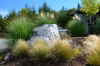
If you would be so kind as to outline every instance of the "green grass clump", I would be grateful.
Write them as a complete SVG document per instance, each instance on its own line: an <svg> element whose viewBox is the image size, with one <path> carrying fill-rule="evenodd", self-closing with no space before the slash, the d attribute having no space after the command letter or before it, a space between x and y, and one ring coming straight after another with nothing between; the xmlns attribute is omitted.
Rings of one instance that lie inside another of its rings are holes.
<svg viewBox="0 0 100 66"><path fill-rule="evenodd" d="M64 40L60 41L62 40L57 40L53 46L52 44L51 51L50 49L51 54L55 59L60 60L66 60L71 58L79 53L79 49L75 50L77 49L72 49L70 43L66 40Z"/></svg>
<svg viewBox="0 0 100 66"><path fill-rule="evenodd" d="M17 40L12 50L14 56L23 56L27 54L28 52L29 47L26 41L22 40L23 39L18 39L18 42Z"/></svg>
<svg viewBox="0 0 100 66"><path fill-rule="evenodd" d="M86 44L87 49L85 50L87 55L86 59L88 62L90 66L100 66L100 38L95 35L90 35L86 38L88 39L83 43Z"/></svg>
<svg viewBox="0 0 100 66"><path fill-rule="evenodd" d="M77 20L73 20L69 22L68 26L67 26L69 30L73 36L77 36L85 34L85 26L84 25L81 21Z"/></svg>
<svg viewBox="0 0 100 66"><path fill-rule="evenodd" d="M9 23L7 26L7 30L6 28L7 31L6 36L9 40L10 39L12 40L6 44L8 44L8 46L13 47L13 46L15 43L15 41L21 38L21 39L28 40L33 29L36 27L35 24L32 23L32 21L24 17L20 17L22 18L16 18L14 19L10 22Z"/></svg>
<svg viewBox="0 0 100 66"><path fill-rule="evenodd" d="M49 17L45 16L41 17L38 17L36 21L37 26L41 26L45 24L55 24L57 22L55 20Z"/></svg>
<svg viewBox="0 0 100 66"><path fill-rule="evenodd" d="M47 55L48 50L47 49L47 45L42 39L38 38L37 38L34 44L32 44L30 48L29 53L31 57L34 61L41 61L45 60L45 59Z"/></svg>
<svg viewBox="0 0 100 66"><path fill-rule="evenodd" d="M16 40L20 39L20 38L25 40L29 39L31 33L35 26L32 22L32 21L27 19L24 17L22 18L18 18L11 20L13 21L9 23L7 27L7 36L9 39Z"/></svg>

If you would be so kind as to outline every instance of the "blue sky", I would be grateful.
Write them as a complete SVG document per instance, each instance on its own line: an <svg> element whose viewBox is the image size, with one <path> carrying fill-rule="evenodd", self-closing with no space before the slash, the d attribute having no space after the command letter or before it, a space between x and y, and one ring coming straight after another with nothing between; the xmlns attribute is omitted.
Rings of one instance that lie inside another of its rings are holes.
<svg viewBox="0 0 100 66"><path fill-rule="evenodd" d="M39 6L42 6L43 2L46 2L49 7L53 10L59 11L59 9L60 11L63 5L66 9L77 8L77 3L80 3L81 5L81 0L0 0L0 15L1 13L3 17L4 16L8 14L10 10L11 11L13 9L17 10L15 11L17 12L21 10L21 9L25 7L25 4L28 4L29 7L32 7L34 3L35 10L36 9L38 11Z"/></svg>

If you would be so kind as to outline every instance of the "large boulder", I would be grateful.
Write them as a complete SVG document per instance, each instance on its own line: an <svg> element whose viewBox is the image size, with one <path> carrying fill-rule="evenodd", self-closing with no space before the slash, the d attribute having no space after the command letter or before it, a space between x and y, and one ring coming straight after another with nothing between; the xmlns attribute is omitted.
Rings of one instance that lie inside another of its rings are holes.
<svg viewBox="0 0 100 66"><path fill-rule="evenodd" d="M60 39L58 28L59 27L55 24L47 24L43 25L34 29L32 32L32 34L30 40L27 41L31 44L34 43L37 38L41 38L43 40L49 45L51 45L55 40Z"/></svg>

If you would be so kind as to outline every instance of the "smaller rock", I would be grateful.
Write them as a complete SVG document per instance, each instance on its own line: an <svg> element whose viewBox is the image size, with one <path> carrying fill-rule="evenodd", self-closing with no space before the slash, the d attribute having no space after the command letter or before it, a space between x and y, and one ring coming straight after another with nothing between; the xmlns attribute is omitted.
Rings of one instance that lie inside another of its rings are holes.
<svg viewBox="0 0 100 66"><path fill-rule="evenodd" d="M4 57L4 61L5 61L9 58L10 54L11 53L6 53L8 54Z"/></svg>

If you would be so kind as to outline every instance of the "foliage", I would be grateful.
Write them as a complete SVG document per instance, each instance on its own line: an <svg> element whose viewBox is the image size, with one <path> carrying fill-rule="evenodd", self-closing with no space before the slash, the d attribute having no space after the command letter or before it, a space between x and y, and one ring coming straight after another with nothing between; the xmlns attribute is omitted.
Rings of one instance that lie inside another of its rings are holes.
<svg viewBox="0 0 100 66"><path fill-rule="evenodd" d="M82 2L83 8L80 10L85 13L86 13L86 15L90 17L90 32L93 33L92 24L91 20L91 16L95 15L98 11L99 12L100 3L99 0L81 0Z"/></svg>
<svg viewBox="0 0 100 66"><path fill-rule="evenodd" d="M99 2L98 0L80 0L82 1L83 9L80 10L84 12L85 12L87 16L92 16L96 14L98 11L99 13L99 5L100 7Z"/></svg>
<svg viewBox="0 0 100 66"><path fill-rule="evenodd" d="M77 20L73 20L69 22L68 26L67 26L69 30L73 36L83 35L85 32L85 27L83 23L81 21Z"/></svg>
<svg viewBox="0 0 100 66"><path fill-rule="evenodd" d="M37 26L40 26L46 24L55 24L57 22L55 20L49 17L45 16L41 17L38 17L36 21Z"/></svg>
<svg viewBox="0 0 100 66"><path fill-rule="evenodd" d="M28 14L28 10L26 9L21 9L21 11L19 11L18 15L22 17L24 17L28 16L27 12Z"/></svg>
<svg viewBox="0 0 100 66"><path fill-rule="evenodd" d="M54 11L56 10L51 10L51 14L52 12L54 14L54 18L56 19L56 22L59 16L59 12Z"/></svg>
<svg viewBox="0 0 100 66"><path fill-rule="evenodd" d="M8 38L15 41L16 40L21 39L19 38L24 39L26 40L29 39L31 32L34 28L36 26L30 21L32 20L27 19L24 17L22 18L17 18L13 20L12 19L12 23L11 21L7 26L7 38Z"/></svg>
<svg viewBox="0 0 100 66"><path fill-rule="evenodd" d="M48 7L48 6L45 1L42 6L43 7L39 7L39 11L37 12L42 13L40 12L48 13L46 12L50 13L51 11L50 7Z"/></svg>
<svg viewBox="0 0 100 66"><path fill-rule="evenodd" d="M80 53L79 49L75 50L77 49L72 49L70 43L66 40L64 40L60 41L62 40L57 40L54 44L53 46L52 44L51 51L50 49L51 54L55 59L60 60L66 60L71 58L76 55Z"/></svg>
<svg viewBox="0 0 100 66"><path fill-rule="evenodd" d="M17 40L12 50L13 51L13 55L18 56L23 56L27 54L28 52L28 46L27 42L21 39L18 39L18 42Z"/></svg>
<svg viewBox="0 0 100 66"><path fill-rule="evenodd" d="M9 12L9 13L4 19L6 23L12 22L11 21L11 20L17 17L17 12L16 14L15 9L13 9L13 10Z"/></svg>
<svg viewBox="0 0 100 66"><path fill-rule="evenodd" d="M21 11L18 12L18 16L21 17L26 17L31 19L34 20L36 19L36 11L33 4L32 8L28 7L26 3L25 8L22 8Z"/></svg>
<svg viewBox="0 0 100 66"><path fill-rule="evenodd" d="M86 59L88 62L90 66L100 66L100 37L99 37L95 35L90 35L86 38L88 39L83 43L87 46L86 47L85 51L87 55Z"/></svg>
<svg viewBox="0 0 100 66"><path fill-rule="evenodd" d="M33 60L36 61L42 61L46 58L48 50L47 51L47 46L45 42L40 38L37 38L34 44L31 45L29 53Z"/></svg>
<svg viewBox="0 0 100 66"><path fill-rule="evenodd" d="M74 9L67 10L63 9L59 12L59 17L57 19L57 24L61 27L65 28L68 23L68 20L69 22L72 18L73 17L69 16L70 13L76 10Z"/></svg>
<svg viewBox="0 0 100 66"><path fill-rule="evenodd" d="M59 34L61 39L66 39L70 40L72 38L66 34L68 33L62 32L60 33Z"/></svg>
<svg viewBox="0 0 100 66"><path fill-rule="evenodd" d="M93 25L93 27L96 33L100 33L100 19L99 17L96 21L96 25Z"/></svg>
<svg viewBox="0 0 100 66"><path fill-rule="evenodd" d="M4 30L6 25L5 24L4 20L3 19L1 14L0 17L0 31L3 31Z"/></svg>

